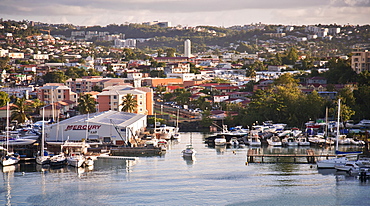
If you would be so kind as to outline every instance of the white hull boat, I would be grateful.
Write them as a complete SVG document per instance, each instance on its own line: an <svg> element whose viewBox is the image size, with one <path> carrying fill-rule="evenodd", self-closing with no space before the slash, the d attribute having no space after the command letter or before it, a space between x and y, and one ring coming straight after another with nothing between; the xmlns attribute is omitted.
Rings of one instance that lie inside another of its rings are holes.
<svg viewBox="0 0 370 206"><path fill-rule="evenodd" d="M190 157L195 156L196 152L192 146L193 145L187 145L186 147L182 152L182 156L185 157Z"/></svg>
<svg viewBox="0 0 370 206"><path fill-rule="evenodd" d="M310 146L310 142L308 141L306 137L299 137L297 138L298 142L298 145L301 146Z"/></svg>
<svg viewBox="0 0 370 206"><path fill-rule="evenodd" d="M67 158L67 161L68 165L75 167L82 167L85 161L85 157L83 155L73 154Z"/></svg>
<svg viewBox="0 0 370 206"><path fill-rule="evenodd" d="M66 164L67 161L65 156L64 153L60 153L60 154L54 156L50 158L50 165L53 166L63 165Z"/></svg>
<svg viewBox="0 0 370 206"><path fill-rule="evenodd" d="M224 138L217 138L213 141L215 142L215 146L221 146L226 145L226 139Z"/></svg>
<svg viewBox="0 0 370 206"><path fill-rule="evenodd" d="M282 143L279 137L275 136L273 136L269 139L267 139L268 144L271 146L282 146Z"/></svg>
<svg viewBox="0 0 370 206"><path fill-rule="evenodd" d="M348 158L346 157L340 157L338 158L329 159L318 161L317 162L317 168L322 169L335 169L335 167L342 166L343 166L348 162Z"/></svg>
<svg viewBox="0 0 370 206"><path fill-rule="evenodd" d="M16 164L19 162L19 158L12 155L8 155L10 154L7 155L2 157L1 160L1 164L4 166L8 166Z"/></svg>

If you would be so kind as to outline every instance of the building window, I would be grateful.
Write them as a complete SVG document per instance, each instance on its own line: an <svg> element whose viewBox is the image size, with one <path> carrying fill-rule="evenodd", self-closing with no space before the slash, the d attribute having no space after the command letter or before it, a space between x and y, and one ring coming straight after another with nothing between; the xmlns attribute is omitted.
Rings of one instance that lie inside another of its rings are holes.
<svg viewBox="0 0 370 206"><path fill-rule="evenodd" d="M61 95L58 95L58 99L62 98L61 97Z"/></svg>
<svg viewBox="0 0 370 206"><path fill-rule="evenodd" d="M114 94L113 99L117 99L117 95L115 95Z"/></svg>
<svg viewBox="0 0 370 206"><path fill-rule="evenodd" d="M139 105L142 105L142 101L141 102L140 100Z"/></svg>
<svg viewBox="0 0 370 206"><path fill-rule="evenodd" d="M58 90L58 93L61 93L61 90Z"/></svg>
<svg viewBox="0 0 370 206"><path fill-rule="evenodd" d="M139 98L143 98L141 94Z"/></svg>

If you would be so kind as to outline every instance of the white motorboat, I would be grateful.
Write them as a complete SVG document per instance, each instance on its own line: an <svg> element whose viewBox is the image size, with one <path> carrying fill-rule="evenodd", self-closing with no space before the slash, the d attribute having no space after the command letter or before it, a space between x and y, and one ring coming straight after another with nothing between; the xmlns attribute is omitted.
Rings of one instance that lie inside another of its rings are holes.
<svg viewBox="0 0 370 206"><path fill-rule="evenodd" d="M285 146L298 146L298 142L296 138L292 137L286 137L282 140L282 144Z"/></svg>
<svg viewBox="0 0 370 206"><path fill-rule="evenodd" d="M158 127L154 129L154 134L157 139L161 139L170 140L170 139L174 138L174 136L176 132L176 128L171 126L169 126L163 125L165 126Z"/></svg>
<svg viewBox="0 0 370 206"><path fill-rule="evenodd" d="M352 145L359 145L360 146L365 145L365 142L364 141L353 138L348 138L350 141Z"/></svg>
<svg viewBox="0 0 370 206"><path fill-rule="evenodd" d="M282 143L279 137L277 136L272 136L271 138L267 139L268 144L271 146L282 146Z"/></svg>
<svg viewBox="0 0 370 206"><path fill-rule="evenodd" d="M350 139L346 137L348 136L345 135L338 135L338 144L341 145L350 145L351 143Z"/></svg>
<svg viewBox="0 0 370 206"><path fill-rule="evenodd" d="M239 145L239 140L238 142L237 137L232 137L230 140L230 145L235 147Z"/></svg>
<svg viewBox="0 0 370 206"><path fill-rule="evenodd" d="M297 138L298 144L300 146L310 146L310 142L308 141L306 137L302 136L301 136Z"/></svg>
<svg viewBox="0 0 370 206"><path fill-rule="evenodd" d="M75 167L82 167L85 162L85 158L82 154L76 153L72 153L68 158L67 156L67 161L68 165Z"/></svg>
<svg viewBox="0 0 370 206"><path fill-rule="evenodd" d="M93 166L94 164L94 160L90 157L86 157L88 158L85 158L84 166L89 167Z"/></svg>
<svg viewBox="0 0 370 206"><path fill-rule="evenodd" d="M308 140L311 144L316 145L322 145L326 143L326 141L322 135L317 135L313 137L309 137Z"/></svg>
<svg viewBox="0 0 370 206"><path fill-rule="evenodd" d="M184 157L188 157L193 156L197 153L196 152L192 146L191 144L185 146L187 147L182 151L182 156Z"/></svg>
<svg viewBox="0 0 370 206"><path fill-rule="evenodd" d="M226 145L226 139L224 138L217 138L214 140L215 146L221 146Z"/></svg>
<svg viewBox="0 0 370 206"><path fill-rule="evenodd" d="M248 137L247 138L247 144L250 146L261 146L261 144L262 144L258 135L259 134L254 134Z"/></svg>
<svg viewBox="0 0 370 206"><path fill-rule="evenodd" d="M343 171L347 172L351 174L355 172L359 173L360 167L357 163L356 161L348 161L343 165L339 165L335 166L335 169L338 171Z"/></svg>

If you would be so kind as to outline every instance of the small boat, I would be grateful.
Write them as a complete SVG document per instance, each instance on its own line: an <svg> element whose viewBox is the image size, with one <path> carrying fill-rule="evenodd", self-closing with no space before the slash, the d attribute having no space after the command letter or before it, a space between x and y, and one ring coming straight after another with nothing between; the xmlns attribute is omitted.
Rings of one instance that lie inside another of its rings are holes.
<svg viewBox="0 0 370 206"><path fill-rule="evenodd" d="M67 160L64 154L65 153L61 153L57 155L54 155L54 156L50 158L50 166L56 166L65 165L67 162Z"/></svg>
<svg viewBox="0 0 370 206"><path fill-rule="evenodd" d="M343 171L347 172L351 174L354 173L358 173L360 169L360 167L357 163L356 161L349 161L347 162L343 165L339 165L335 166L335 169L338 171Z"/></svg>
<svg viewBox="0 0 370 206"><path fill-rule="evenodd" d="M42 165L51 163L50 162L50 157L45 151L43 155L38 155L36 158L36 163Z"/></svg>
<svg viewBox="0 0 370 206"><path fill-rule="evenodd" d="M8 166L13 165L18 163L20 159L19 155L12 154L8 153L8 154L2 157L1 160L1 164L4 166Z"/></svg>
<svg viewBox="0 0 370 206"><path fill-rule="evenodd" d="M334 168L338 166L342 166L344 165L349 161L347 157L337 157L339 158L327 159L319 161L317 161L317 168L322 169L336 169Z"/></svg>
<svg viewBox="0 0 370 206"><path fill-rule="evenodd" d="M169 140L173 138L176 131L176 128L174 127L163 125L160 127L158 127L154 129L154 134L157 139L162 139Z"/></svg>
<svg viewBox="0 0 370 206"><path fill-rule="evenodd" d="M36 158L36 163L42 165L51 163L50 162L50 157L47 152L44 151L45 147L44 149L45 138L45 134L44 127L45 129L45 125L43 122L42 127L41 144L41 151L40 149L39 154ZM43 118L44 121L44 107L42 110Z"/></svg>
<svg viewBox="0 0 370 206"><path fill-rule="evenodd" d="M310 146L310 142L308 141L306 137L302 136L301 136L297 138L298 144L300 146Z"/></svg>
<svg viewBox="0 0 370 206"><path fill-rule="evenodd" d="M6 108L7 106L6 113L6 148L1 147L2 153L4 154L5 152L5 155L1 157L1 163L3 166L7 166L16 164L19 162L20 158L20 156L13 153L9 153L9 116L9 102L7 102Z"/></svg>
<svg viewBox="0 0 370 206"><path fill-rule="evenodd" d="M93 166L94 164L94 160L90 157L86 157L88 158L85 158L84 166L89 167Z"/></svg>
<svg viewBox="0 0 370 206"><path fill-rule="evenodd" d="M269 139L267 139L268 144L271 146L282 146L282 143L279 137L277 136L273 136Z"/></svg>
<svg viewBox="0 0 370 206"><path fill-rule="evenodd" d="M187 147L182 151L182 156L184 157L188 157L193 156L197 153L196 152L192 146L191 144L185 146Z"/></svg>
<svg viewBox="0 0 370 206"><path fill-rule="evenodd" d="M257 133L253 134L250 136L245 137L247 138L246 143L250 146L261 146L261 144L262 144L260 139Z"/></svg>
<svg viewBox="0 0 370 206"><path fill-rule="evenodd" d="M286 137L282 140L282 144L285 146L298 146L298 142L296 138L292 137Z"/></svg>
<svg viewBox="0 0 370 206"><path fill-rule="evenodd" d="M68 165L75 167L79 167L83 166L83 165L85 162L85 158L82 154L78 153L72 153L68 158L67 156L67 161Z"/></svg>
<svg viewBox="0 0 370 206"><path fill-rule="evenodd" d="M355 138L348 138L350 141L352 145L359 145L360 146L365 145L365 142L361 140L359 140Z"/></svg>
<svg viewBox="0 0 370 206"><path fill-rule="evenodd" d="M237 137L232 137L230 140L230 145L236 147L239 145L239 140L238 142Z"/></svg>
<svg viewBox="0 0 370 206"><path fill-rule="evenodd" d="M226 139L224 138L217 138L214 140L215 146L221 146L226 145Z"/></svg>

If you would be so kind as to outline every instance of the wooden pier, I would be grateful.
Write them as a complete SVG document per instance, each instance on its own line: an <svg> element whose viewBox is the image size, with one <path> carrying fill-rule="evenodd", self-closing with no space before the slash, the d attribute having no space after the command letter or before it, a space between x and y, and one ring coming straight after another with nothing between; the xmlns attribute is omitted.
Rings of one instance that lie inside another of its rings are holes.
<svg viewBox="0 0 370 206"><path fill-rule="evenodd" d="M276 162L282 162L281 159L284 158L284 159L289 158L293 158L293 163L316 163L316 158L320 157L328 159L330 157L336 157L339 155L331 154L315 154L313 150L312 149L308 149L306 150L306 154L259 154L258 155L257 150L251 149L247 151L247 164L250 163L256 163L254 162L261 163L267 163L265 162L264 162L264 158L269 158L269 160L274 159L275 157ZM297 162L297 158L306 158L307 162ZM258 157L260 161L255 161Z"/></svg>
<svg viewBox="0 0 370 206"><path fill-rule="evenodd" d="M110 156L102 155L104 156L99 156L96 158L101 159L112 159L127 160L132 160L134 161L139 159L138 157L134 157L118 156Z"/></svg>

